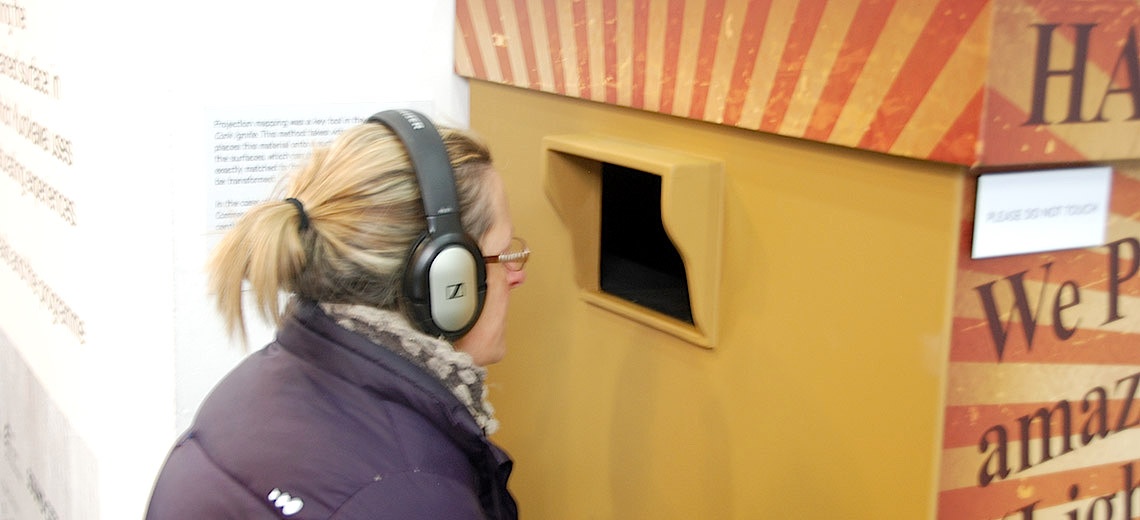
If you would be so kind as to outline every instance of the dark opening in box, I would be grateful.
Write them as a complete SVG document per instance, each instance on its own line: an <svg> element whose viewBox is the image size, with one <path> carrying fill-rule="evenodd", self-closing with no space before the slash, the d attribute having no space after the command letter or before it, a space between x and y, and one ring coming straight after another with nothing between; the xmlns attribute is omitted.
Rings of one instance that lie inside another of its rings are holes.
<svg viewBox="0 0 1140 520"><path fill-rule="evenodd" d="M600 286L602 291L691 324L693 320L684 262L662 224L661 213L662 178L658 175L608 163L602 163Z"/></svg>

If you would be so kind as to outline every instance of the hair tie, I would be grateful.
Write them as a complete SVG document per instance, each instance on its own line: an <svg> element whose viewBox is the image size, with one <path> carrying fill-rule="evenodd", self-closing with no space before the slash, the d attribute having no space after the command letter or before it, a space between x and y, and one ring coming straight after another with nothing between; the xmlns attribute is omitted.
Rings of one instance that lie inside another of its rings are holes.
<svg viewBox="0 0 1140 520"><path fill-rule="evenodd" d="M299 231L304 231L308 229L310 224L309 218L302 204L298 199L290 197L283 200L294 205L298 213L300 218Z"/></svg>

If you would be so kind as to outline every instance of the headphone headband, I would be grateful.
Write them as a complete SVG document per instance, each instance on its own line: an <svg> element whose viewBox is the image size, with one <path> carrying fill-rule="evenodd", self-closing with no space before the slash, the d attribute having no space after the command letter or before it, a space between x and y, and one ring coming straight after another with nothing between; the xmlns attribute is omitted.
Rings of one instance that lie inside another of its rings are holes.
<svg viewBox="0 0 1140 520"><path fill-rule="evenodd" d="M410 110L386 110L373 115L366 122L383 124L395 132L407 150L418 180L427 218L428 234L435 235L454 232L462 233L459 217L459 206L454 177L446 149L436 127L427 117Z"/></svg>

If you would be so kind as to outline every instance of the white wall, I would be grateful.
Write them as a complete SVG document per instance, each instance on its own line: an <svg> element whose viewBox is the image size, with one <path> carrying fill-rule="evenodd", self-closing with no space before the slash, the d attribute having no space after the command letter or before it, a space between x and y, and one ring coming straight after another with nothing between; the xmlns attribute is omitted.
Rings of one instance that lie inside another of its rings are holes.
<svg viewBox="0 0 1140 520"><path fill-rule="evenodd" d="M83 2L78 0L0 0L0 255L0 518L141 518L155 473L178 431L185 427L204 394L245 352L225 338L205 292L202 267L218 235L212 209L221 197L248 196L214 186L214 120L366 115L393 106L416 106L448 124L467 124L467 85L452 73L453 1L412 2L331 0L319 3L248 0ZM259 347L271 333L263 326L251 335L251 348ZM46 71L46 88L24 72ZM47 131L20 133L31 120Z"/></svg>

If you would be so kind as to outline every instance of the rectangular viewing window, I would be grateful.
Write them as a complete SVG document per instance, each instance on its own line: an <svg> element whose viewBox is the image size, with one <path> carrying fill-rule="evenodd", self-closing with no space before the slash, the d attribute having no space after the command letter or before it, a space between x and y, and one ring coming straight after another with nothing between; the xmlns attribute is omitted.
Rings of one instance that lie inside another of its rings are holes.
<svg viewBox="0 0 1140 520"><path fill-rule="evenodd" d="M631 168L606 163L602 165L602 183L600 285L602 291L675 318L693 325L684 262L664 228L661 218L661 177Z"/></svg>
<svg viewBox="0 0 1140 520"><path fill-rule="evenodd" d="M717 343L721 255L723 250L723 162L679 151L598 135L547 136L543 139L546 160L543 173L546 195L567 228L572 247L572 266L580 297L586 302L702 347L711 348Z"/></svg>

